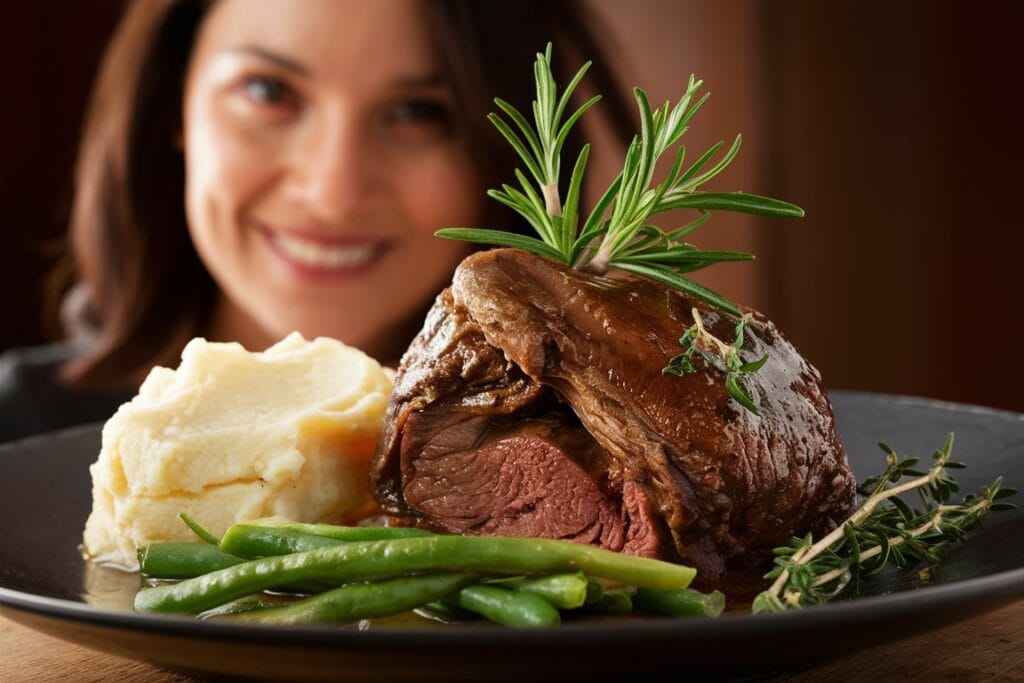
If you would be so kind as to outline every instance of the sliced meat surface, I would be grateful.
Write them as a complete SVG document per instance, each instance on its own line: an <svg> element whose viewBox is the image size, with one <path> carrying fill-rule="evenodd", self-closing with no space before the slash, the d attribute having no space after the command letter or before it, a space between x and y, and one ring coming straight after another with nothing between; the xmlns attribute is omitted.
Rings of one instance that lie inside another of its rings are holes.
<svg viewBox="0 0 1024 683"><path fill-rule="evenodd" d="M590 543L638 555L658 556L664 536L642 490L631 482L617 482L609 456L571 416L555 410L543 416L519 420L471 416L457 424L433 416L410 415L406 434L436 434L423 443L403 443L403 451L419 453L407 466L403 498L421 517L418 523L451 533L554 538ZM433 419L435 424L427 427L420 421Z"/></svg>

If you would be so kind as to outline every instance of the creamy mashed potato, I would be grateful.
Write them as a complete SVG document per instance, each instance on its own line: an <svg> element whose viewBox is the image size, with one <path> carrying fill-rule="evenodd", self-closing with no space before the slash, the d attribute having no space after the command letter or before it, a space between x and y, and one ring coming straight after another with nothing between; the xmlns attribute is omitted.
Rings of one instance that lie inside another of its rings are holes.
<svg viewBox="0 0 1024 683"><path fill-rule="evenodd" d="M392 376L366 354L325 337L307 341L295 332L263 353L250 353L238 344L193 340L185 347L179 369L154 368L133 400L123 405L104 427L100 457L90 468L93 484L93 509L85 527L84 546L89 557L136 567L136 548L151 542L196 539L177 516L183 510L217 536L236 521L276 515L299 521L342 521L373 509L367 486L367 468L392 388Z"/></svg>

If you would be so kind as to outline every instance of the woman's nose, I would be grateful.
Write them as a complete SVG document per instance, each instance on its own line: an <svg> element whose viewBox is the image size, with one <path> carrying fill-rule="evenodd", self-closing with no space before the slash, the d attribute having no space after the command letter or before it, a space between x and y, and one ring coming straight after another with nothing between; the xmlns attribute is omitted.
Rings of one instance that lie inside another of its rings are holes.
<svg viewBox="0 0 1024 683"><path fill-rule="evenodd" d="M353 116L339 112L324 115L313 121L293 149L286 182L288 198L304 205L322 220L337 221L368 203L375 191L374 162L369 151L370 141Z"/></svg>

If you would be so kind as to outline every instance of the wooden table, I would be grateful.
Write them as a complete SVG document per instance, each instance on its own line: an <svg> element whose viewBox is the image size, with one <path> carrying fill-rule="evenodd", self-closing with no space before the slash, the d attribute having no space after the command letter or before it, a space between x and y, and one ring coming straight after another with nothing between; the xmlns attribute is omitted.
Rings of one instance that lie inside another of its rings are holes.
<svg viewBox="0 0 1024 683"><path fill-rule="evenodd" d="M875 647L807 670L775 677L770 682L800 683L850 681L926 681L930 682L1024 681L1024 600L1010 606L952 626L898 642ZM15 683L26 681L123 682L192 683L203 679L160 669L148 664L105 654L59 640L27 628L0 615L0 682Z"/></svg>

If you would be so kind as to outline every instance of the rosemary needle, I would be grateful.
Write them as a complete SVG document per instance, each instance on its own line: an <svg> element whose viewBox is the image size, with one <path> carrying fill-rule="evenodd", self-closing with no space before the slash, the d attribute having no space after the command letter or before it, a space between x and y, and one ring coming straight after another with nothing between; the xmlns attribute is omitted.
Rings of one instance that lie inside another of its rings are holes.
<svg viewBox="0 0 1024 683"><path fill-rule="evenodd" d="M743 139L738 135L722 156L716 159L725 143L717 143L685 168L685 147L678 146L670 173L658 183L653 179L659 159L677 146L690 121L709 97L698 93L703 83L691 76L685 93L674 107L667 103L653 110L643 89L633 90L643 126L627 148L623 168L584 220L580 207L581 190L591 147L585 144L574 163L565 197L560 196L561 152L570 131L584 113L601 99L594 96L567 115L572 96L591 64L585 64L560 94L551 70L551 43L543 53L537 53L534 69L536 88L532 123L512 105L498 98L494 101L501 113L492 113L488 118L521 157L527 171L515 170L516 183L489 190L488 195L522 215L536 231L536 238L503 231L474 228L446 228L435 233L441 237L521 249L581 270L602 274L613 267L661 282L738 317L741 311L724 297L688 279L684 274L721 262L753 259L753 254L701 250L682 239L706 220L711 211L721 210L780 217L803 217L803 210L788 202L741 192L704 192L701 187L719 174L735 159ZM654 215L682 207L699 211L699 217L682 228L667 232L649 222Z"/></svg>

